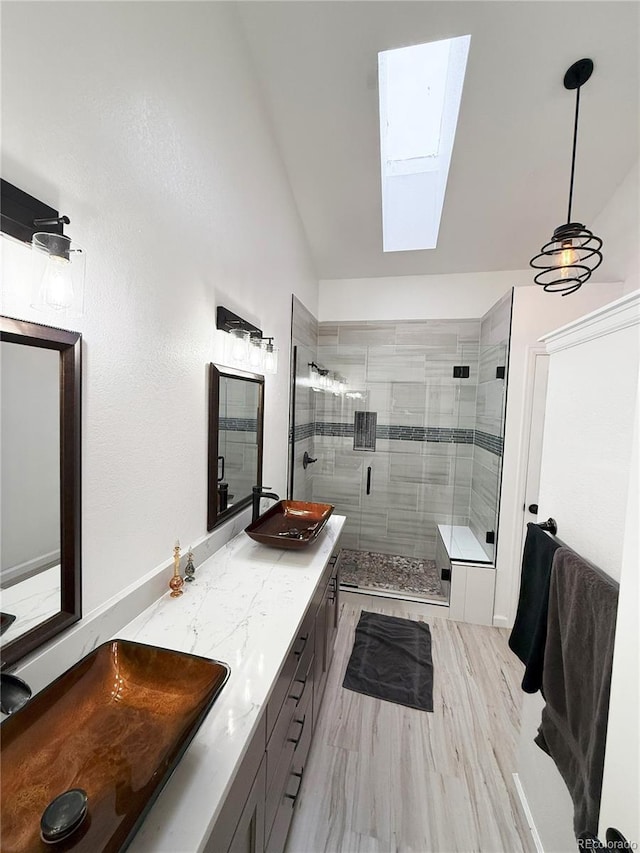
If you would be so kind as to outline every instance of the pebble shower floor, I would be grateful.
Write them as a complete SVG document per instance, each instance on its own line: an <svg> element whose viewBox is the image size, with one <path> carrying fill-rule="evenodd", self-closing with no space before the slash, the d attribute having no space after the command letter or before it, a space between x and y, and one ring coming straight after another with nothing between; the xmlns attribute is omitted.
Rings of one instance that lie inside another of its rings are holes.
<svg viewBox="0 0 640 853"><path fill-rule="evenodd" d="M443 590L440 578L434 561L359 550L341 549L339 556L340 576L341 584L347 587L371 591L380 590L397 592L425 598L446 601L447 597Z"/></svg>

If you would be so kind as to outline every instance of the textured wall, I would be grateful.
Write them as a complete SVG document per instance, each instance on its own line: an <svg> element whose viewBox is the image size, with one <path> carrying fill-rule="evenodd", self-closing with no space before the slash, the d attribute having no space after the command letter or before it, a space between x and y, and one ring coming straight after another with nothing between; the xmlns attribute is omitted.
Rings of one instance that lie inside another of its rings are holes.
<svg viewBox="0 0 640 853"><path fill-rule="evenodd" d="M177 536L186 547L206 536L207 364L212 360L216 305L223 304L272 334L281 348L282 369L266 379L264 481L283 494L286 476L291 292L315 309L317 289L299 219L232 6L220 3L58 3L7 4L2 11L3 177L61 210L72 219L68 231L87 251L86 313L74 326L83 332L83 569L85 614L168 559ZM55 313L39 314L29 308L25 283L29 267L27 249L13 243L3 256L3 313L59 326Z"/></svg>

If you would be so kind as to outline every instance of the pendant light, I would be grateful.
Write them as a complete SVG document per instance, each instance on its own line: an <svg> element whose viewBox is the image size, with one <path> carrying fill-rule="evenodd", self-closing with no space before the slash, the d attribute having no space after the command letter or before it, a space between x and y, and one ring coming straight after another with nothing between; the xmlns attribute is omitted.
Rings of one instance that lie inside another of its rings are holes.
<svg viewBox="0 0 640 853"><path fill-rule="evenodd" d="M546 292L560 292L564 297L578 290L590 277L592 272L601 264L603 257L601 252L602 240L596 236L582 224L571 220L580 94L580 89L590 78L594 67L591 59L585 58L573 64L567 71L564 77L564 87L569 90L576 89L576 101L567 222L555 229L552 238L530 262L531 267L540 270L534 278L535 283L543 287Z"/></svg>

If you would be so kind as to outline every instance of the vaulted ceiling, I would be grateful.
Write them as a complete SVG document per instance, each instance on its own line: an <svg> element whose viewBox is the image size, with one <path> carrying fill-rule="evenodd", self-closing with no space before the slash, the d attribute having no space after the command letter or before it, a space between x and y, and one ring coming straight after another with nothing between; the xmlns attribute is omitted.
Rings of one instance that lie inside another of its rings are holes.
<svg viewBox="0 0 640 853"><path fill-rule="evenodd" d="M573 218L589 226L638 159L639 53L639 5L635 2L553 2L426 0L274 2L239 2L238 8L319 278L326 279L521 269L566 218L575 94L563 88L564 71L576 60L588 56L596 63L593 75L582 91ZM377 76L378 51L471 33L469 59L438 244L433 251L382 253Z"/></svg>

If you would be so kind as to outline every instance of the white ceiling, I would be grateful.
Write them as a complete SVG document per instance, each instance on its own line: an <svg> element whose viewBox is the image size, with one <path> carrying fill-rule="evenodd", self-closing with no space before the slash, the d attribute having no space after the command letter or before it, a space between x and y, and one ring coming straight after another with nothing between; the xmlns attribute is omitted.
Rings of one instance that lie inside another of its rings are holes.
<svg viewBox="0 0 640 853"><path fill-rule="evenodd" d="M577 59L590 56L596 65L592 79L582 88L573 217L589 227L638 158L639 48L639 6L637 2L551 2L427 0L273 2L264 0L237 4L319 277L328 279L521 269L566 218L575 93L563 89L563 73ZM472 34L465 84L438 243L435 250L382 254L377 84L377 51L465 34Z"/></svg>

